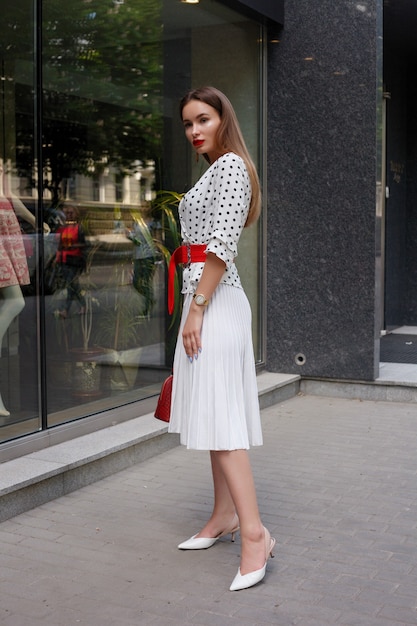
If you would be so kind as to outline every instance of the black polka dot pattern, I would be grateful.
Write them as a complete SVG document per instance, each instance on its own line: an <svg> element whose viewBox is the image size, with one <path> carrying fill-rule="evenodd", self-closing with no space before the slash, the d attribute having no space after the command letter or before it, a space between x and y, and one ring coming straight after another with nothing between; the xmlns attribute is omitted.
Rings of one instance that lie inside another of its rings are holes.
<svg viewBox="0 0 417 626"><path fill-rule="evenodd" d="M221 282L241 288L240 279L234 261L237 254L237 245L244 227L249 209L251 194L251 185L244 161L238 156L233 153L227 153L214 162L196 184L182 199L179 210L183 240L194 244L207 244L207 251L213 253L226 263L226 270ZM190 268L185 268L183 274L183 293L193 292L202 274L203 264L193 263Z"/></svg>

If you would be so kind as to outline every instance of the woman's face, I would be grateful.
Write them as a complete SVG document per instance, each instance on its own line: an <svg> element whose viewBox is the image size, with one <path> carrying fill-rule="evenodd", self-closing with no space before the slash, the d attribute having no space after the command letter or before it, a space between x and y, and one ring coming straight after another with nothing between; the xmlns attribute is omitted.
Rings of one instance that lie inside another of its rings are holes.
<svg viewBox="0 0 417 626"><path fill-rule="evenodd" d="M66 221L76 221L77 217L76 213L73 207L68 206L63 209L65 215Z"/></svg>
<svg viewBox="0 0 417 626"><path fill-rule="evenodd" d="M208 157L211 164L225 152L218 146L217 136L221 121L219 114L215 108L199 100L192 100L183 107L182 116L186 136L198 154L206 154Z"/></svg>

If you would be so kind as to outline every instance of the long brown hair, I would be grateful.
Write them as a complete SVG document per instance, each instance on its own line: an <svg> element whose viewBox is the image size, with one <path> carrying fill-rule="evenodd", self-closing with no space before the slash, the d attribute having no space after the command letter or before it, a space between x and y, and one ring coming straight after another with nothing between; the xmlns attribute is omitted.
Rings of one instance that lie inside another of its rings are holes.
<svg viewBox="0 0 417 626"><path fill-rule="evenodd" d="M218 131L217 137L219 144L225 151L229 151L234 153L241 157L245 163L251 183L252 192L250 205L245 227L249 226L255 222L258 218L261 210L261 195L259 178L254 164L250 156L244 140L236 114L230 101L223 93L214 87L207 86L189 91L182 99L180 103L180 112L181 118L183 109L190 101L197 100L205 103L214 108L219 114L221 121ZM203 156L209 161L207 155Z"/></svg>

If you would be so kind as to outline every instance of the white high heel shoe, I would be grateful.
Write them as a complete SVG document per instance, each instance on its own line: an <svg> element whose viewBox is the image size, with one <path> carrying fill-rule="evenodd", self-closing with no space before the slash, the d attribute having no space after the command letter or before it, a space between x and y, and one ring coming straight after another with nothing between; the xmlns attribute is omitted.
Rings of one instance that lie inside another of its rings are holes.
<svg viewBox="0 0 417 626"><path fill-rule="evenodd" d="M276 542L275 538L271 538L269 531L264 528L265 536L265 564L261 569L242 575L239 568L237 573L230 587L230 591L246 589L251 587L262 581L266 573L266 564L269 557L273 558L273 552Z"/></svg>
<svg viewBox="0 0 417 626"><path fill-rule="evenodd" d="M239 529L239 523L238 516L235 514L231 525L226 529L214 538L198 537L195 535L189 539L179 544L177 548L184 550L197 550L210 548L212 546L222 537L231 534L231 541L234 542L235 538L235 534Z"/></svg>

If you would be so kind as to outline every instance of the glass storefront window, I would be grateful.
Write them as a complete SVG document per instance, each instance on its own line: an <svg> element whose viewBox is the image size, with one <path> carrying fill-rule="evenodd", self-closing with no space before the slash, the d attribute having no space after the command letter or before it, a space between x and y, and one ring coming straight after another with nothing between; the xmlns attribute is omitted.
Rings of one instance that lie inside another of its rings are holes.
<svg viewBox="0 0 417 626"><path fill-rule="evenodd" d="M187 191L200 176L205 166L200 160L197 164L184 138L182 126L178 124L178 103L183 94L191 87L212 85L223 91L230 99L235 109L249 150L262 179L262 142L263 120L262 101L263 73L262 69L263 47L263 31L260 25L227 8L219 2L204 3L199 11L200 5L165 2L164 74L164 111L168 130L164 150L164 176L167 184L181 191ZM255 357L257 361L262 361L261 334L261 294L260 265L261 221L257 226L244 231L239 246L239 255L236 260L245 290L251 303L253 319Z"/></svg>
<svg viewBox="0 0 417 626"><path fill-rule="evenodd" d="M10 352L3 342L1 390L13 411L0 419L0 442L41 428L41 414L47 428L155 395L171 364L179 316L169 319L166 310L166 263L170 252L179 244L176 211L180 195L194 184L205 165L194 162L178 116L178 100L189 88L210 83L223 90L233 102L254 161L259 164L262 147L261 83L262 31L260 25L214 1L192 5L170 0L42 0L41 72L36 73L32 0L20 0L18 9L8 8L12 46L5 40L2 44L2 132L2 162L6 164L12 190L35 216L40 189L39 211L52 231L43 239L29 232L26 253L31 273L29 286L22 288L26 304L9 330ZM240 245L239 269L254 312L255 357L261 361L259 265L260 226L247 230ZM7 377L13 379L13 396L7 397ZM37 87L42 95L40 108L34 105ZM42 84L34 85L33 76L42 77ZM35 145L35 137L42 137L41 145ZM42 128L34 132L37 118ZM44 372L43 385L38 373Z"/></svg>
<svg viewBox="0 0 417 626"><path fill-rule="evenodd" d="M33 163L35 151L35 126L33 113L35 52L33 7L31 0L21 0L3 8L3 26L0 46L0 291L0 441L13 438L38 430L41 426L39 407L39 360L37 330L39 326L37 284L38 238L35 227L37 203L28 179L21 177L21 168Z"/></svg>
<svg viewBox="0 0 417 626"><path fill-rule="evenodd" d="M157 171L161 156L163 67L162 63L161 4L158 0L132 0L110 3L76 1L46 0L43 13L43 110L44 160L46 172L44 196L49 196L48 212L55 223L56 248L45 262L49 293L46 298L45 314L50 332L46 338L48 424L56 424L142 398L156 392L167 365L164 350L165 336L164 287L165 277L163 220L151 203L155 193Z"/></svg>

